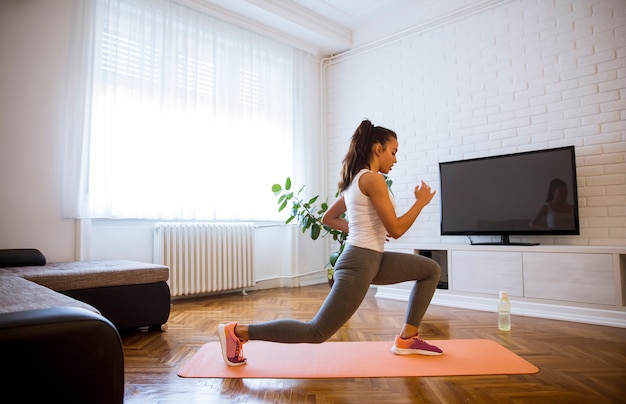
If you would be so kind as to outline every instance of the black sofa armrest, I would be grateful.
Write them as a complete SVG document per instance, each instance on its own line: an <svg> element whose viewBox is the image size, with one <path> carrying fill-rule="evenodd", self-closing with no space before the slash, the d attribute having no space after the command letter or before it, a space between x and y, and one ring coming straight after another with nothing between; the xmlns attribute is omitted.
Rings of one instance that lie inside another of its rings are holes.
<svg viewBox="0 0 626 404"><path fill-rule="evenodd" d="M116 329L109 320L85 309L74 307L59 307L0 314L0 357L3 363L2 374L3 395L9 397L18 397L21 402L103 403L122 403L124 394L124 360L121 339Z"/></svg>
<svg viewBox="0 0 626 404"><path fill-rule="evenodd" d="M0 267L40 266L46 265L46 258L39 250L31 248L27 248L23 249L0 249Z"/></svg>

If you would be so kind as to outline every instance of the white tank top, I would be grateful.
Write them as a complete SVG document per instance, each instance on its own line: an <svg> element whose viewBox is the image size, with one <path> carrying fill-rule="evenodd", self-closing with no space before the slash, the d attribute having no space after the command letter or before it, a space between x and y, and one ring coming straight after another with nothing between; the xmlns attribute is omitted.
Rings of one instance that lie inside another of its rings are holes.
<svg viewBox="0 0 626 404"><path fill-rule="evenodd" d="M371 249L379 252L383 252L387 234L386 229L377 214L369 197L362 192L359 186L359 182L360 178L364 173L373 171L366 169L362 169L354 178L351 184L343 193L344 200L346 204L348 223L349 229L347 243L351 245L363 248ZM392 203L396 206L390 191L389 193Z"/></svg>
<svg viewBox="0 0 626 404"><path fill-rule="evenodd" d="M546 217L547 225L550 229L563 229L563 230L576 228L575 227L573 211L567 212L560 212L554 211L550 205L546 203L547 211Z"/></svg>

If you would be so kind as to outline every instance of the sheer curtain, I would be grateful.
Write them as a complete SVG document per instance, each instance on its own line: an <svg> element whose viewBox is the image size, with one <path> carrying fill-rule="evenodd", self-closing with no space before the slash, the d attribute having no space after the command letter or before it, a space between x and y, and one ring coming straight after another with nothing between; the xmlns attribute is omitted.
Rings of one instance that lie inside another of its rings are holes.
<svg viewBox="0 0 626 404"><path fill-rule="evenodd" d="M70 60L74 67L74 85L68 89L71 109L81 117L71 119L68 135L66 173L66 214L81 218L135 218L201 220L279 220L271 185L294 173L294 142L294 103L306 103L304 93L293 90L312 73L313 63L303 52L167 0L93 0L77 6L76 42ZM77 100L84 100L84 109L79 108Z"/></svg>

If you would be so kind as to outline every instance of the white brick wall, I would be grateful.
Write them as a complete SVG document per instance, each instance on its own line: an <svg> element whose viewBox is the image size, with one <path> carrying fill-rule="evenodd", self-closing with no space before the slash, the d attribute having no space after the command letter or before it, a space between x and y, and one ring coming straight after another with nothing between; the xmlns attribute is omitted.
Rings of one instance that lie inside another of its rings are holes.
<svg viewBox="0 0 626 404"><path fill-rule="evenodd" d="M375 47L358 49L335 58L325 70L328 195L334 195L340 167L350 136L364 117L397 131L400 143L399 162L391 173L399 213L403 213L413 200L412 189L420 178L438 187L438 162L569 145L576 145L581 227L581 236L535 239L543 244L626 245L626 0L502 0L491 8L469 13L463 18L432 26L422 23L419 29L403 38ZM466 242L464 237L441 237L439 230L439 201L436 197L397 245L440 242ZM466 0L466 5L480 1Z"/></svg>

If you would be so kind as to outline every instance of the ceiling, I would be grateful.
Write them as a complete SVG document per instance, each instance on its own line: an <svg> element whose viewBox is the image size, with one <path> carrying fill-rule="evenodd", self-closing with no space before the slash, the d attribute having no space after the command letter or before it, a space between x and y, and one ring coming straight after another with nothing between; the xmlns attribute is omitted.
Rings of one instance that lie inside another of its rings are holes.
<svg viewBox="0 0 626 404"><path fill-rule="evenodd" d="M314 54L325 56L343 52L399 32L409 27L419 19L420 11L439 0L182 0L181 3L190 3L217 17L246 27Z"/></svg>

